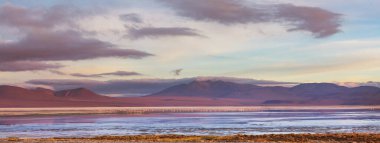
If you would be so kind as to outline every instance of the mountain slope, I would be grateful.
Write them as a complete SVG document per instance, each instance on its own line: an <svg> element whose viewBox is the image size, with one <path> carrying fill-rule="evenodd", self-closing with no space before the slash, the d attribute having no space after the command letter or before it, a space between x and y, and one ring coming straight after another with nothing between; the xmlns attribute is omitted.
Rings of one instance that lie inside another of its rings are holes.
<svg viewBox="0 0 380 143"><path fill-rule="evenodd" d="M301 84L290 88L284 87L264 87L247 84L238 84L230 82L218 81L195 81L188 84L183 84L175 86L149 96L147 97L169 97L173 98L182 97L192 97L215 98L221 99L226 98L243 99L241 100L249 101L253 104L286 104L323 105L358 104L380 104L380 88L374 87L362 87L350 88L329 83L311 83Z"/></svg>
<svg viewBox="0 0 380 143"><path fill-rule="evenodd" d="M340 86L330 83L307 83L303 84L300 84L289 89L291 92L297 95L310 96L330 96L344 94L349 89L346 87Z"/></svg>
<svg viewBox="0 0 380 143"><path fill-rule="evenodd" d="M248 84L239 84L231 82L219 81L194 81L187 84L182 84L171 87L151 95L140 97L128 97L120 98L103 96L95 93L90 90L83 88L72 89L59 91L55 91L48 89L41 88L31 89L27 89L19 87L4 85L0 86L0 107L94 107L117 106L241 106L264 105L380 105L380 88L367 86L350 88L328 83L307 83L292 87L282 87L278 86L272 87L265 87Z"/></svg>
<svg viewBox="0 0 380 143"><path fill-rule="evenodd" d="M52 90L48 89L41 88L31 89L27 89L19 87L4 85L0 85L0 107L66 107L89 106L110 106L119 105L121 104L109 97L99 95L89 90L82 88L67 90L60 91L56 92Z"/></svg>
<svg viewBox="0 0 380 143"><path fill-rule="evenodd" d="M53 94L47 90L42 90L42 88L31 90L19 87L4 85L0 85L0 98L3 100L7 99L11 99L30 100L43 100L55 98Z"/></svg>
<svg viewBox="0 0 380 143"><path fill-rule="evenodd" d="M90 100L103 99L107 99L111 97L109 97L103 96L95 93L87 89L83 88L77 88L75 89L63 90L55 92L54 95L58 97L74 99L83 99Z"/></svg>
<svg viewBox="0 0 380 143"><path fill-rule="evenodd" d="M163 96L161 95L170 96L175 96L194 97L198 97L219 98L239 98L244 97L249 95L247 91L254 88L258 88L258 86L247 84L238 84L229 82L219 81L194 81L187 84L182 84L171 87L155 94L151 95L152 96Z"/></svg>

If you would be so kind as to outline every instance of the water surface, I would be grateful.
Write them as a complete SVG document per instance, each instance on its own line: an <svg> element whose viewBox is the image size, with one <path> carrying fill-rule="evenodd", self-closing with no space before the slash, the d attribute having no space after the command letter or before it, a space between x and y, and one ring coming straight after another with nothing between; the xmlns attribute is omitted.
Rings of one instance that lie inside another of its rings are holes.
<svg viewBox="0 0 380 143"><path fill-rule="evenodd" d="M326 111L271 111L249 112L235 112L191 113L166 113L154 114L132 115L81 115L59 116L38 116L16 117L0 117L0 137L83 137L105 135L129 135L152 134L173 134L196 135L220 135L243 134L250 134L254 135L261 134L303 133L344 133L359 132L380 133L380 110L346 110L334 111L328 110Z"/></svg>

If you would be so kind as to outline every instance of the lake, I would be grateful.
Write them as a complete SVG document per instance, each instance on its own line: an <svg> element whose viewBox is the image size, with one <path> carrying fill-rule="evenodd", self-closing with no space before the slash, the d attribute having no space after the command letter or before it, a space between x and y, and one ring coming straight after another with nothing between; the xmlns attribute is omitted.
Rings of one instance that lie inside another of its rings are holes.
<svg viewBox="0 0 380 143"><path fill-rule="evenodd" d="M233 112L181 113L157 113L134 115L108 114L84 115L72 115L58 116L54 115L40 116L4 117L0 117L0 138L9 137L80 137L84 137L106 135L129 135L152 134L173 134L196 135L221 135L244 134L254 135L263 134L307 133L348 133L355 132L380 133L380 110L322 110L285 111Z"/></svg>

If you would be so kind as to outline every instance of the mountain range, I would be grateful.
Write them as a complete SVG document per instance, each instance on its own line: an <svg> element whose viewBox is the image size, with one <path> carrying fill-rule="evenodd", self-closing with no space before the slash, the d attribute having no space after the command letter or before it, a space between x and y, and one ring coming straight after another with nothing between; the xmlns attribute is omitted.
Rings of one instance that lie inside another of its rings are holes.
<svg viewBox="0 0 380 143"><path fill-rule="evenodd" d="M238 106L261 105L380 105L380 88L369 86L363 86L351 88L330 83L306 83L297 85L293 87L271 86L260 86L249 84L241 84L232 82L205 80L203 81L197 80L189 83L181 84L173 86L156 93L140 97L110 97L97 94L85 88L80 88L57 91L43 88L28 89L19 87L4 85L0 86L0 107L88 107L111 106Z"/></svg>

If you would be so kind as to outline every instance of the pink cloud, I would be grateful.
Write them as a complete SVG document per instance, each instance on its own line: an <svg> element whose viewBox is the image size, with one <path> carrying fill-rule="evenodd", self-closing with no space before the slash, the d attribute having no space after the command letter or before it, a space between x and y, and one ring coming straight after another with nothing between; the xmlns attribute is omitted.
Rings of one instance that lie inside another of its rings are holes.
<svg viewBox="0 0 380 143"><path fill-rule="evenodd" d="M130 76L141 75L140 73L127 71L116 71L114 72L103 73L97 74L87 74L75 73L69 74L69 75L77 77L95 78L97 78L107 76Z"/></svg>
<svg viewBox="0 0 380 143"><path fill-rule="evenodd" d="M131 38L132 39L151 38L163 37L180 36L203 36L199 34L198 35L197 30L189 28L183 27L144 27L142 28L129 28L127 37Z"/></svg>
<svg viewBox="0 0 380 143"><path fill-rule="evenodd" d="M18 62L10 62L0 63L0 71L10 72L27 71L45 70L50 69L55 69L63 67L62 65L58 64L51 64L40 62L21 61L16 61Z"/></svg>
<svg viewBox="0 0 380 143"><path fill-rule="evenodd" d="M0 6L0 25L3 25L29 31L32 30L50 29L63 24L73 24L73 20L80 18L82 16L87 15L86 12L80 10L73 7L63 6L59 5L48 8L39 8L31 9L11 4L8 3Z"/></svg>
<svg viewBox="0 0 380 143"><path fill-rule="evenodd" d="M91 12L76 9L75 7L59 6L53 6L49 8L27 8L9 4L5 4L0 7L0 26L4 26L18 29L22 34L22 38L9 42L0 42L0 63L5 71L6 69L19 71L26 70L38 70L58 68L62 66L46 64L47 61L74 61L90 59L111 57L118 58L124 58L139 59L153 55L142 51L130 49L119 48L115 45L109 42L102 41L94 38L86 38L82 35L87 33L74 24L77 19L88 15ZM59 29L60 26L69 26L71 29ZM35 67L29 66L34 65Z"/></svg>
<svg viewBox="0 0 380 143"><path fill-rule="evenodd" d="M258 23L273 22L285 25L289 32L302 30L310 32L317 38L327 37L339 32L340 22L340 16L342 15L317 7L297 6L290 4L263 4L251 3L239 0L203 0L199 1L195 0L164 0L163 2L175 10L178 15L200 21L216 22L227 25L238 24Z"/></svg>
<svg viewBox="0 0 380 143"><path fill-rule="evenodd" d="M16 42L0 44L0 62L15 61L23 61L27 60L34 61L57 61L74 60L95 59L93 58L111 57L128 58L139 59L147 56L151 56L151 54L135 50L129 49L125 49L115 48L114 49L115 45L95 39L81 37L83 36L79 33L74 31L68 31L64 32L59 32L37 33L29 34L24 38Z"/></svg>

